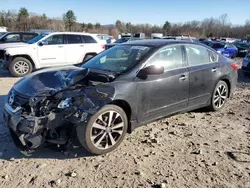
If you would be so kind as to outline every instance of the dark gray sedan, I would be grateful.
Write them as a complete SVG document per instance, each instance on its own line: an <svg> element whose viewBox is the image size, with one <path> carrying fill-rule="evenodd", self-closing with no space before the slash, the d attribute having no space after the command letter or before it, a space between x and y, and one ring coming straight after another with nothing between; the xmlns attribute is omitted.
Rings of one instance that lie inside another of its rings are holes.
<svg viewBox="0 0 250 188"><path fill-rule="evenodd" d="M131 132L138 127L163 117L196 109L206 107L213 111L221 110L236 87L237 75L237 66L229 59L224 57L205 45L184 41L154 40L143 40L124 43L107 50L87 61L81 68L73 67L66 67L55 69L49 69L36 72L23 78L16 83L10 91L4 107L4 119L10 130L13 140L22 151L28 154L49 143L56 144L65 148L79 143L89 151L95 154L102 154L112 151L121 143L127 132Z"/></svg>

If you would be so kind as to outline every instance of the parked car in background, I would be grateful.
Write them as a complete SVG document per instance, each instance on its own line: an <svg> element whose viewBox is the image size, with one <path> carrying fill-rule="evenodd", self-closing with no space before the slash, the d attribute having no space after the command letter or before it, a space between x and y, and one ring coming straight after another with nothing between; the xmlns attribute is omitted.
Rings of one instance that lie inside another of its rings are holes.
<svg viewBox="0 0 250 188"><path fill-rule="evenodd" d="M219 42L212 42L210 45L210 47L214 49L219 53L220 53L225 56L231 58L233 58L237 56L238 52L237 46L236 48L233 44L229 43Z"/></svg>
<svg viewBox="0 0 250 188"><path fill-rule="evenodd" d="M52 143L64 147L78 143L93 154L104 154L117 148L123 140L127 132L131 133L137 127L170 115L185 112L204 107L208 107L211 111L217 111L222 109L235 89L237 80L237 65L233 64L231 60L222 56L212 49L196 43L184 41L156 40L141 40L120 44L99 54L84 64L82 68L74 67L68 67L38 71L18 81L9 92L4 108L4 120L9 128L14 142L21 151L29 154L48 143Z"/></svg>
<svg viewBox="0 0 250 188"><path fill-rule="evenodd" d="M30 40L34 38L39 35L37 33L21 32L8 32L0 36L0 64L3 57L4 49L8 47L18 46L22 46Z"/></svg>
<svg viewBox="0 0 250 188"><path fill-rule="evenodd" d="M37 36L39 35L37 33L23 32L8 32L4 34L5 35L0 36L0 44L5 43L10 43L23 42L27 42Z"/></svg>
<svg viewBox="0 0 250 188"><path fill-rule="evenodd" d="M242 42L234 42L233 45L237 47L238 51L238 56L243 57L244 57L248 54L250 53L250 44Z"/></svg>
<svg viewBox="0 0 250 188"><path fill-rule="evenodd" d="M9 47L4 49L4 58L2 62L2 67L8 69L12 75L18 77L26 75L32 72L33 69L38 69L46 67L60 66L71 65L82 63L88 59L94 56L104 50L102 44L96 35L92 34L85 33L63 32L56 32L46 35L40 35L35 38L31 40L25 45L18 47Z"/></svg>
<svg viewBox="0 0 250 188"><path fill-rule="evenodd" d="M103 45L104 45L108 43L108 41L111 42L109 35L105 34L94 34L92 35L96 35L96 38L97 36Z"/></svg>
<svg viewBox="0 0 250 188"><path fill-rule="evenodd" d="M250 76L250 54L248 54L244 59L242 65L242 70L244 75L246 76Z"/></svg>
<svg viewBox="0 0 250 188"><path fill-rule="evenodd" d="M115 46L115 45L123 43L129 41L131 37L125 37L121 38L117 40L113 43L109 44L106 44L105 47L106 50L110 48Z"/></svg>
<svg viewBox="0 0 250 188"><path fill-rule="evenodd" d="M40 35L41 34L48 34L56 31L52 30L46 29L31 29L27 32L36 33Z"/></svg>
<svg viewBox="0 0 250 188"><path fill-rule="evenodd" d="M212 42L211 40L205 40L203 41L200 42L206 45L209 46L210 46Z"/></svg>
<svg viewBox="0 0 250 188"><path fill-rule="evenodd" d="M220 38L220 41L228 43L232 43L235 42L236 39L232 38Z"/></svg>
<svg viewBox="0 0 250 188"><path fill-rule="evenodd" d="M144 40L142 38L132 37L124 37L119 39L114 43L110 44L106 44L105 47L106 50L119 44L124 43L129 41L142 40Z"/></svg>

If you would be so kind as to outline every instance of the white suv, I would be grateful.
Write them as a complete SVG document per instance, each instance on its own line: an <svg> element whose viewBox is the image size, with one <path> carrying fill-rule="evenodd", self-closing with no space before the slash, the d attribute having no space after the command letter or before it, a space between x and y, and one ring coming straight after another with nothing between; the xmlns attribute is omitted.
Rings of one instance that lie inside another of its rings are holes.
<svg viewBox="0 0 250 188"><path fill-rule="evenodd" d="M33 69L38 69L46 67L61 66L79 64L94 56L104 50L105 47L97 36L93 34L84 33L64 32L56 32L46 35L40 35L36 37L23 46L10 47L4 48L4 58L1 66L6 68L10 71L12 75L18 77L26 75L32 72Z"/></svg>

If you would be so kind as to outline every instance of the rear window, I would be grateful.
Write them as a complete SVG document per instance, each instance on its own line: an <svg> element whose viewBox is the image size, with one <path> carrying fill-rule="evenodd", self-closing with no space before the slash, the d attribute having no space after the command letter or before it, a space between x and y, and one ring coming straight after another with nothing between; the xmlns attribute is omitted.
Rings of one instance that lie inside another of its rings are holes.
<svg viewBox="0 0 250 188"><path fill-rule="evenodd" d="M98 43L94 40L96 39L93 39L93 37L85 35L83 35L82 38L83 42L86 43Z"/></svg>
<svg viewBox="0 0 250 188"><path fill-rule="evenodd" d="M76 44L83 43L81 35L67 35L68 44Z"/></svg>
<svg viewBox="0 0 250 188"><path fill-rule="evenodd" d="M34 38L36 35L32 34L23 34L23 41L26 42Z"/></svg>

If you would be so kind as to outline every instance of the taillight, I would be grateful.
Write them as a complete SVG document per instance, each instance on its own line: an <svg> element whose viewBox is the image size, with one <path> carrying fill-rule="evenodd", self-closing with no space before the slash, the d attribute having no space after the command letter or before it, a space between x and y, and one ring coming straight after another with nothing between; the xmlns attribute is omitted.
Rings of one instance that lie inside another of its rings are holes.
<svg viewBox="0 0 250 188"><path fill-rule="evenodd" d="M233 63L232 65L231 63L231 67L236 71L238 70L238 68L237 64Z"/></svg>
<svg viewBox="0 0 250 188"><path fill-rule="evenodd" d="M103 44L101 45L104 50L105 48L105 44Z"/></svg>

